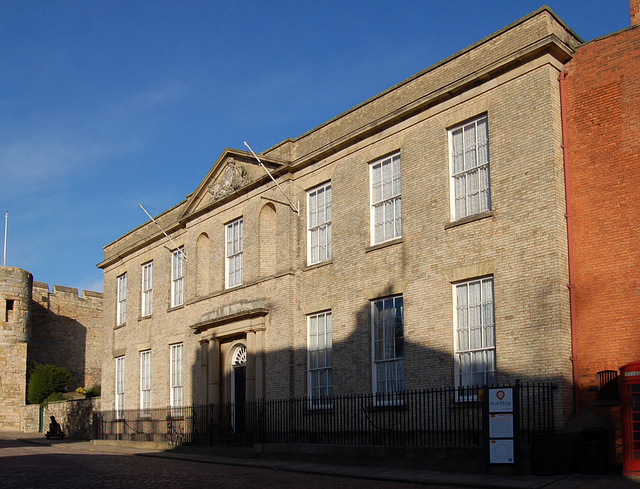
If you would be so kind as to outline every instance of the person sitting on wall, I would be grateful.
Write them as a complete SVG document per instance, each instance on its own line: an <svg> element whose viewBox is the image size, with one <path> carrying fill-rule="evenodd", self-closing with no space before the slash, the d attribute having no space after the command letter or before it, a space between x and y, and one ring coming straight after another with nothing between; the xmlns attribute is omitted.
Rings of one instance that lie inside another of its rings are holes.
<svg viewBox="0 0 640 489"><path fill-rule="evenodd" d="M55 416L52 415L50 418L51 420L49 430L45 435L48 440L52 437L60 438L64 438L64 433L61 429L61 428L60 424L56 421Z"/></svg>

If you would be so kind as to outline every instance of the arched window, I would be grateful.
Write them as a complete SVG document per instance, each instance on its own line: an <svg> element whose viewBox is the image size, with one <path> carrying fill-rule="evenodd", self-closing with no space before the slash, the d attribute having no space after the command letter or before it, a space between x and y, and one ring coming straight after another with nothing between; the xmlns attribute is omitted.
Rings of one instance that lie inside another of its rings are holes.
<svg viewBox="0 0 640 489"><path fill-rule="evenodd" d="M247 355L247 350L245 345L240 345L242 346L237 347L233 355L232 360L232 365L233 367L246 365Z"/></svg>
<svg viewBox="0 0 640 489"><path fill-rule="evenodd" d="M270 203L264 206L260 213L260 240L259 247L260 253L259 257L260 263L260 276L267 276L276 273L276 210L274 204Z"/></svg>
<svg viewBox="0 0 640 489"><path fill-rule="evenodd" d="M202 233L198 238L196 244L196 295L201 296L205 295L211 291L211 277L210 254L209 238L206 233Z"/></svg>

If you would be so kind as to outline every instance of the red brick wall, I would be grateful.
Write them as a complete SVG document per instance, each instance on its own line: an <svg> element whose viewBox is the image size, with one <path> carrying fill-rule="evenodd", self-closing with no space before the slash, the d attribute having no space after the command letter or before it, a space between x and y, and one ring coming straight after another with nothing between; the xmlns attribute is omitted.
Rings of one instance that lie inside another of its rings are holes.
<svg viewBox="0 0 640 489"><path fill-rule="evenodd" d="M597 372L606 369L616 370L625 363L640 359L640 25L581 46L567 67L566 87L568 136L568 160L571 176L575 269L576 320L578 333L577 351L582 405L591 407L596 394Z"/></svg>
<svg viewBox="0 0 640 489"><path fill-rule="evenodd" d="M636 25L640 24L640 0L630 0L630 7L631 25Z"/></svg>

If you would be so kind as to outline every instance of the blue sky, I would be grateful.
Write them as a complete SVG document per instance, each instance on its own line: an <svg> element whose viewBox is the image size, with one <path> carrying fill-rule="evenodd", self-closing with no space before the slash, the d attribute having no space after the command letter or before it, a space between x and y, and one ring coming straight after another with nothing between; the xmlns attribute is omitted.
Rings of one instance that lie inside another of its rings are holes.
<svg viewBox="0 0 640 489"><path fill-rule="evenodd" d="M439 1L227 1L56 1L2 0L0 8L0 213L9 212L6 265L28 269L37 281L102 292L102 272L94 266L102 260L104 246L149 219L137 204L141 202L153 216L178 203L194 190L225 147L243 148L245 139L257 153L299 135L539 8L543 3L529 0ZM629 0L549 0L548 5L585 41L629 26Z"/></svg>

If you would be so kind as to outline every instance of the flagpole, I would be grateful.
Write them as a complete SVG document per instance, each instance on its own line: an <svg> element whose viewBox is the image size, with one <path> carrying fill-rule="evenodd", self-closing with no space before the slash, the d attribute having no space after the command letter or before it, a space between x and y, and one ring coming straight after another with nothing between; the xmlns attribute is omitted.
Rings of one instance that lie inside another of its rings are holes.
<svg viewBox="0 0 640 489"><path fill-rule="evenodd" d="M266 167L256 154L251 148L245 140L244 144L249 150L253 155L258 162L283 194L289 203L290 208L293 209L299 216L299 200L298 202L298 206L296 207L281 187L271 173Z"/></svg>
<svg viewBox="0 0 640 489"><path fill-rule="evenodd" d="M164 230L141 204L139 204L140 207L151 220L158 228L169 240L179 252L183 257L186 260L187 257L183 247L181 248L172 240Z"/></svg>
<svg viewBox="0 0 640 489"><path fill-rule="evenodd" d="M3 260L3 266L6 266L6 253L7 233L7 232L8 212L9 211L6 211L5 216L4 236Z"/></svg>

